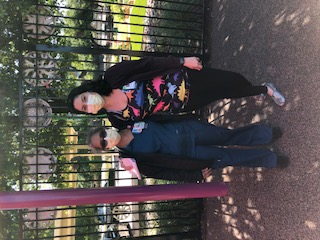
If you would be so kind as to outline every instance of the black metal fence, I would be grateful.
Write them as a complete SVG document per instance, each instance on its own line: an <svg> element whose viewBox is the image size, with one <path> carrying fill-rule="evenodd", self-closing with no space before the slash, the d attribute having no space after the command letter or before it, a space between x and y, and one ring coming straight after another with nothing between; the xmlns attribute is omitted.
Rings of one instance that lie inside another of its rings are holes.
<svg viewBox="0 0 320 240"><path fill-rule="evenodd" d="M201 56L203 52L204 0L166 0L160 1L146 0L90 1L86 0L70 1L40 0L30 2L29 7L20 10L18 38L15 44L18 51L17 71L18 97L12 100L16 108L12 110L13 114L6 117L13 126L13 133L19 144L11 151L20 167L18 190L30 190L93 187L101 187L142 184L161 184L166 183L149 178L138 182L119 168L116 158L117 152L111 152L105 156L92 154L85 145L85 137L89 128L108 124L108 119L69 114L66 105L66 97L71 89L85 81L94 79L113 64L126 59L133 59L148 55L162 56L170 54L179 56L194 55ZM16 239L116 239L120 238L153 239L200 239L200 224L201 200L113 204L104 204L93 206L69 206L54 208L28 209L14 213L12 219L19 219L19 233Z"/></svg>

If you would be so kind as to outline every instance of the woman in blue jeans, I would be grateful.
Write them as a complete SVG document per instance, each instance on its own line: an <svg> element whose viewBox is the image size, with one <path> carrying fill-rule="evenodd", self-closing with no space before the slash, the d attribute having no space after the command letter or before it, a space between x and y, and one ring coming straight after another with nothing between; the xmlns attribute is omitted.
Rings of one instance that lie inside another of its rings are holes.
<svg viewBox="0 0 320 240"><path fill-rule="evenodd" d="M230 129L221 127L195 120L186 120L173 122L161 123L149 121L135 123L132 129L126 129L118 132L114 129L101 127L93 130L88 137L88 145L97 151L102 151L110 149L115 146L119 148L123 157L134 157L142 174L150 177L174 180L191 180L191 178L201 177L201 170L208 168L223 168L227 166L261 167L270 168L278 166L280 160L282 166L287 165L287 159L279 156L268 148L252 148L258 146L271 144L274 139L281 136L281 132L279 128L272 128L262 124L251 125L235 129Z"/></svg>

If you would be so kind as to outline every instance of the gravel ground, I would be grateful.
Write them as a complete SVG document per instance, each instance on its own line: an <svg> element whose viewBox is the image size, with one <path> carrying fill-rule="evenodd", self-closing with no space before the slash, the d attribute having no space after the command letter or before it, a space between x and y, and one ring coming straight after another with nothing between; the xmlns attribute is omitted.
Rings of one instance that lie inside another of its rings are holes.
<svg viewBox="0 0 320 240"><path fill-rule="evenodd" d="M208 2L206 12L207 18L206 47L208 55L207 66L240 72L255 84L261 84L266 81L272 81L282 90L288 100L284 108L278 107L269 98L260 104L249 98L217 102L207 108L204 114L213 123L230 127L237 127L256 122L261 122L282 127L284 135L273 147L275 151L288 156L291 162L287 169L259 169L229 168L215 172L215 181L223 180L228 183L229 193L227 197L205 200L205 215L203 219L203 239L210 240L254 239L261 240L297 240L320 239L320 182L319 178L320 160L320 105L320 72L320 0L284 0L280 1L242 0L217 0Z"/></svg>

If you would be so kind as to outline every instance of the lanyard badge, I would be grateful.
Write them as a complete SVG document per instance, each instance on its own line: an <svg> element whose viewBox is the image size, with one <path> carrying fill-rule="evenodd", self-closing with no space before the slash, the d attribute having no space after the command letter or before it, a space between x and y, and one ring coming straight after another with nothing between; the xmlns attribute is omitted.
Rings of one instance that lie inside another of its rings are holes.
<svg viewBox="0 0 320 240"><path fill-rule="evenodd" d="M148 126L147 125L145 122L138 122L134 123L134 124L132 128L132 133L141 133L143 130L144 129Z"/></svg>
<svg viewBox="0 0 320 240"><path fill-rule="evenodd" d="M122 89L124 92L128 92L128 91L136 89L137 86L137 82L134 81L128 84L123 86Z"/></svg>

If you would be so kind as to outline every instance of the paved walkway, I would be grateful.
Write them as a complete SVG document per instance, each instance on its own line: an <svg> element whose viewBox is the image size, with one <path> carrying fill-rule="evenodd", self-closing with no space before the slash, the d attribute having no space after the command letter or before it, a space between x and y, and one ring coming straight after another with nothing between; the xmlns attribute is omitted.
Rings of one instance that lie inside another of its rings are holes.
<svg viewBox="0 0 320 240"><path fill-rule="evenodd" d="M263 240L297 240L320 239L320 84L320 0L273 0L269 1L255 0L218 0L208 2L210 6L206 9L208 20L206 37L209 56L208 66L242 73L255 84L260 84L266 81L274 81L287 97L287 105L281 109L268 99L261 104L257 104L252 98L219 102L209 107L206 116L216 124L233 127L241 126L254 122L261 122L283 127L284 135L274 146L274 150L290 157L292 164L285 170L274 169L272 170L258 169L228 168L216 173L216 181L221 177L229 184L229 196L219 199L207 199L206 204L206 216L203 223L206 240L252 239ZM217 119L218 114L223 117Z"/></svg>

